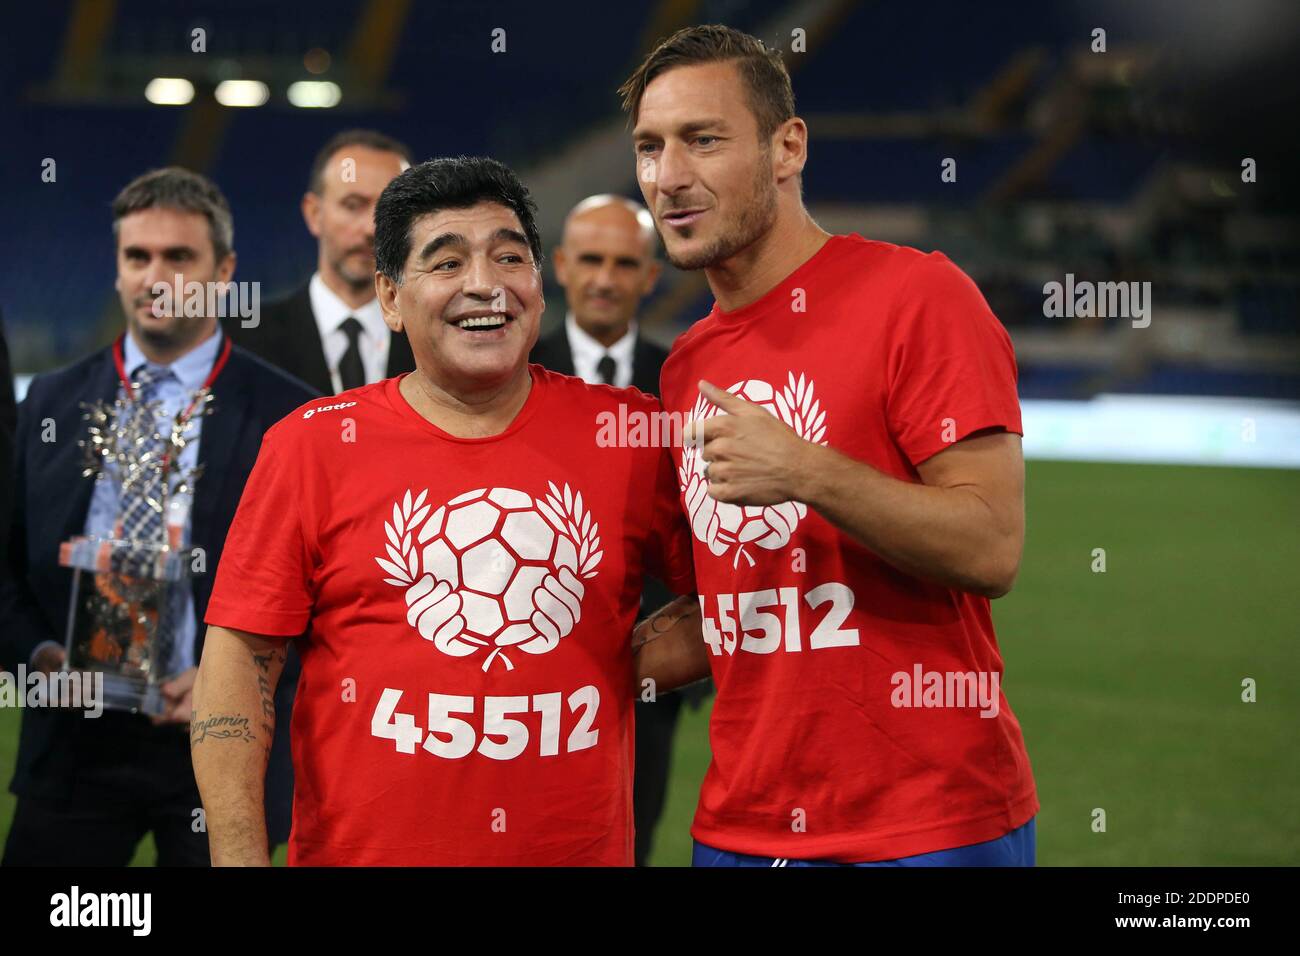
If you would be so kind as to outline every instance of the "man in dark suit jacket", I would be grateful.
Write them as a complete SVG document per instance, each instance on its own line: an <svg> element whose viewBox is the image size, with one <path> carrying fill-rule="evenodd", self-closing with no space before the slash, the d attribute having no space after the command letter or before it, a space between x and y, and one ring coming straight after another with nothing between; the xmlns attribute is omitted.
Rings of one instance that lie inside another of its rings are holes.
<svg viewBox="0 0 1300 956"><path fill-rule="evenodd" d="M59 564L60 543L83 533L101 534L104 521L127 514L134 495L109 475L97 482L83 477L83 403L160 400L168 417L186 406L201 383L211 386L211 413L195 418L199 475L190 507L186 545L204 552L176 631L179 637L163 688L168 710L158 718L107 709L94 720L81 710L25 707L13 790L19 799L4 853L4 865L126 865L144 834L153 831L160 865L207 865L207 840L189 752L190 697L205 630L201 625L225 538L266 428L318 393L227 341L215 316L193 316L154 301L179 272L185 283L227 282L235 269L229 206L213 183L189 171L173 168L150 172L129 184L113 203L119 290L128 328L115 344L63 369L35 377L20 408L15 443L15 499L8 574L0 585L0 663L51 672L60 669L74 573ZM268 823L280 840L286 839L292 783L287 750L288 714L295 682L282 682L275 706L286 738L271 750L280 772L268 776Z"/></svg>
<svg viewBox="0 0 1300 956"><path fill-rule="evenodd" d="M641 301L652 291L662 268L655 255L657 241L652 218L646 209L634 201L611 195L596 195L580 202L566 217L561 245L552 254L557 278L565 290L568 312L562 327L537 341L529 360L559 372L618 387L632 386L655 396L659 391L659 374L669 352L640 335L634 318ZM645 865L656 825L664 807L673 736L684 695L679 692L636 701L636 744L634 789L635 859L638 866ZM641 612L648 615L674 598L659 581L647 579Z"/></svg>
<svg viewBox="0 0 1300 956"><path fill-rule="evenodd" d="M658 395L660 369L669 352L639 334L634 317L641 301L651 292L663 268L655 257L657 239L650 214L639 203L612 195L596 195L580 202L566 217L561 244L552 253L556 277L565 290L568 311L563 325L537 341L529 360L559 372L620 387L633 386L649 394Z"/></svg>
<svg viewBox="0 0 1300 956"><path fill-rule="evenodd" d="M242 319L232 317L224 324L234 341L328 395L414 370L414 359L405 335L392 333L384 322L374 288L374 206L387 183L411 164L411 153L405 145L383 134L368 130L347 130L335 136L316 154L301 210L309 231L318 239L318 268L309 281L286 299L264 306L259 321L246 327Z"/></svg>

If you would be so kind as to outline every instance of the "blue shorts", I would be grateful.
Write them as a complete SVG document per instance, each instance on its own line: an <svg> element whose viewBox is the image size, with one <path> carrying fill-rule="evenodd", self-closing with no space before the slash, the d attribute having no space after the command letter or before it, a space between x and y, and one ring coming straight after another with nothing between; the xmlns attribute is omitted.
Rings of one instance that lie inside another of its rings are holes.
<svg viewBox="0 0 1300 956"><path fill-rule="evenodd" d="M999 838L981 843L891 860L849 864L842 864L827 860L800 860L747 855L716 849L694 841L692 867L786 867L842 866L873 867L903 866L908 867L1030 867L1035 865L1036 849L1035 818L1031 818L1027 823Z"/></svg>

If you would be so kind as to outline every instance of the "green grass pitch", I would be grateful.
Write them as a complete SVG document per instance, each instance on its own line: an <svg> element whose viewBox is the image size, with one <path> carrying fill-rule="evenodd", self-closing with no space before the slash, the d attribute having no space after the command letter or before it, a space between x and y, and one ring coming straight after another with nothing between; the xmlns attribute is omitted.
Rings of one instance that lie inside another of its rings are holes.
<svg viewBox="0 0 1300 956"><path fill-rule="evenodd" d="M1296 746L1300 715L1300 533L1300 471L1034 462L1028 464L1026 551L1014 592L993 606L1006 666L1004 690L1023 727L1039 790L1038 857L1040 865L1291 865L1300 863L1300 769ZM707 706L684 714L677 733L668 802L651 857L654 865L686 865L690 858L689 824L708 758ZM6 782L13 771L19 714L0 709L0 774ZM7 831L14 800L0 793L0 840ZM1242 681L1256 681L1257 702L1242 702ZM1096 548L1105 549L1106 573L1091 571ZM1106 810L1106 832L1093 832L1094 809ZM153 862L148 838L135 856L137 865Z"/></svg>

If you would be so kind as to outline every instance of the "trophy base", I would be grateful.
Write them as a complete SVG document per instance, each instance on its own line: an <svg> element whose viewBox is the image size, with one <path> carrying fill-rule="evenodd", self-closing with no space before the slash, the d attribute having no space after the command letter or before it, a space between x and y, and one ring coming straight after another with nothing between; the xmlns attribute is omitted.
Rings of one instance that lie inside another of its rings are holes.
<svg viewBox="0 0 1300 956"><path fill-rule="evenodd" d="M166 702L158 686L141 679L135 679L112 673L103 673L103 707L108 710L123 711L157 717L166 711Z"/></svg>

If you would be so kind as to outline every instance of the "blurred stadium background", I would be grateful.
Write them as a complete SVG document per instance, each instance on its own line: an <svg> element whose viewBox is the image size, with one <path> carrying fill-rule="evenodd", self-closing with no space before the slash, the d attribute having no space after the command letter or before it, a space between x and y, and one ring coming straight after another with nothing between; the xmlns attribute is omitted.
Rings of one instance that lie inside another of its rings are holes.
<svg viewBox="0 0 1300 956"><path fill-rule="evenodd" d="M1008 667L1004 686L1024 729L1041 792L1041 864L1294 864L1300 861L1300 763L1296 756L1300 542L1300 192L1297 188L1297 6L1289 0L1104 2L764 0L677 0L611 5L382 0L310 3L52 0L11 15L4 57L0 302L22 394L28 375L63 364L108 341L122 322L114 294L109 202L120 187L144 169L175 162L212 175L233 203L239 279L262 281L263 302L296 286L313 268L314 247L297 211L312 154L337 129L370 125L407 141L419 156L486 152L514 166L535 193L548 250L569 207L590 192L638 193L616 87L653 42L686 23L727 22L788 51L793 29L806 30L806 52L786 55L812 139L804 192L813 216L827 229L944 251L974 278L1016 342L1029 462L1027 548L1017 590L993 606ZM708 757L707 708L687 714L679 727L668 807L652 859L667 866L689 861L689 820ZM1127 317L1046 318L1043 284L1076 279L1152 283L1152 324L1136 329ZM670 270L642 314L642 328L665 344L711 306L704 276ZM19 714L0 710L0 776L11 775ZM549 284L548 325L563 317L561 290ZM13 810L9 794L0 795L0 840ZM1243 679L1258 681L1258 703L1241 702ZM956 159L957 182L941 181L940 162ZM1091 831L1093 809L1107 810L1107 832ZM57 181L41 182L43 159L57 161ZM1093 573L1093 549L1106 549L1107 572ZM491 53L493 29L505 29L506 52ZM1106 30L1106 53L1092 51L1094 28ZM203 29L206 52L192 52L193 30ZM1242 181L1245 159L1255 160L1256 182Z"/></svg>

